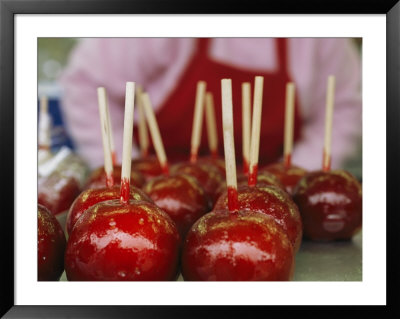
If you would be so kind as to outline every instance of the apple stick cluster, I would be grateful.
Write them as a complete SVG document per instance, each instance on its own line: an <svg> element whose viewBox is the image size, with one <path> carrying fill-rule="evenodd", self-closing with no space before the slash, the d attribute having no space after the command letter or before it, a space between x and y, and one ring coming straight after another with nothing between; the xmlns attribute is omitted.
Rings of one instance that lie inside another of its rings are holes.
<svg viewBox="0 0 400 319"><path fill-rule="evenodd" d="M242 145L243 169L238 171L236 165L234 131L234 108L232 96L232 78L221 79L222 132L224 157L218 155L218 132L214 98L205 81L198 81L196 89L190 151L186 161L170 164L149 95L144 88L134 82L126 82L123 146L121 165L117 163L106 90L103 86L97 89L101 137L104 151L104 166L95 170L89 178L85 188L75 199L68 211L66 226L68 236L63 257L67 280L125 281L144 280L176 280L181 271L183 279L189 281L249 281L276 281L293 279L295 255L300 249L303 236L315 240L350 239L361 227L361 185L349 173L339 170L331 170L331 151L333 120L335 76L328 77L326 108L326 126L321 171L309 172L292 164L294 121L296 109L295 83L286 83L284 133L282 161L259 168L260 143L268 143L260 138L264 119L262 111L269 104L264 105L264 77L255 76L252 96L250 82L241 83ZM138 139L141 157L132 160L132 153L135 103L138 108ZM204 116L206 121L208 144L210 156L199 156ZM344 200L333 203L324 195L326 191L340 195ZM42 132L39 147L44 150L49 148L48 136ZM41 99L42 118L46 118L47 100ZM320 199L311 205L310 196ZM47 278L58 281L58 274ZM37 213L45 216L41 207ZM151 145L156 155L151 155Z"/></svg>

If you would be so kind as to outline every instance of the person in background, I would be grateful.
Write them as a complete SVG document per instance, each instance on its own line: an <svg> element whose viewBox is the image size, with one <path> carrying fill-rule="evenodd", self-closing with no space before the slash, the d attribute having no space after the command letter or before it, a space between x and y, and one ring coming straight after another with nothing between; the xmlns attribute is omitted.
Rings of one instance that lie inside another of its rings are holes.
<svg viewBox="0 0 400 319"><path fill-rule="evenodd" d="M296 86L295 123L295 138L292 160L293 164L309 170L321 169L325 121L325 106L327 78L330 74L336 77L335 101L332 142L332 168L342 168L346 159L355 155L360 146L362 105L361 98L361 70L360 53L352 40L344 38L95 38L81 40L72 53L69 63L59 80L62 88L61 108L68 132L72 138L78 152L92 168L103 165L102 145L99 125L96 87L103 86L107 89L113 131L118 159L122 157L122 145L125 87L126 81L133 81L142 86L149 94L158 121L168 157L171 161L188 160L197 81L202 80L207 82L207 91L213 93L219 136L219 152L223 157L223 145L221 111L221 78L232 78L234 115L235 145L238 163L241 158L241 82L251 82L253 87L255 75L264 76L263 104L260 149L260 166L282 159L283 149L283 135L286 82L293 81ZM201 154L208 152L204 127ZM138 148L134 145L133 157L139 156Z"/></svg>

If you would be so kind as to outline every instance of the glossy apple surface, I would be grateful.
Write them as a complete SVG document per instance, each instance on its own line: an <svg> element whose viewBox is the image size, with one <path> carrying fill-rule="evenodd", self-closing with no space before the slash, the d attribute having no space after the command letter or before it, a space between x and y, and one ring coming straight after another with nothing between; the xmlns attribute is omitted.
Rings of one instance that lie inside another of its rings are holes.
<svg viewBox="0 0 400 319"><path fill-rule="evenodd" d="M257 182L256 186L274 186L278 187L282 189L285 189L284 185L281 182L276 176L268 172L264 171L259 171L257 174ZM244 185L248 185L248 176L244 174L239 174L237 180L237 184L241 186Z"/></svg>
<svg viewBox="0 0 400 319"><path fill-rule="evenodd" d="M179 163L171 166L171 173L183 173L191 176L196 178L200 184L204 189L206 193L209 198L210 205L212 206L216 199L216 192L225 178L215 166L202 163L195 163L185 162L183 163Z"/></svg>
<svg viewBox="0 0 400 319"><path fill-rule="evenodd" d="M66 239L63 231L58 221L48 209L38 203L38 213L37 217L38 223L38 236L37 240L38 248L38 281L58 281L60 278L64 270L64 254L66 246Z"/></svg>
<svg viewBox="0 0 400 319"><path fill-rule="evenodd" d="M259 172L257 175L257 182L256 186L258 187L267 186L275 186L282 189L286 189L285 188L284 186L276 176L268 172ZM237 175L237 185L238 187L243 186L247 186L248 184L248 176L244 174L241 173ZM226 182L223 182L217 190L215 194L216 199L215 202L217 201L220 196L226 192Z"/></svg>
<svg viewBox="0 0 400 319"><path fill-rule="evenodd" d="M297 203L302 217L304 229L304 236L309 239L314 240L328 241L335 240L348 240L361 229L362 223L362 190L361 185L356 178L346 171L340 170L334 170L327 172L312 172L303 177L299 182L294 191L293 199Z"/></svg>
<svg viewBox="0 0 400 319"><path fill-rule="evenodd" d="M119 200L112 200L94 205L85 212L77 222L70 235L65 255L65 267L67 279L71 281L158 281L173 280L177 279L180 237L175 224L169 216L154 204L148 202L131 200L128 204L121 205Z"/></svg>
<svg viewBox="0 0 400 319"><path fill-rule="evenodd" d="M185 240L182 255L182 273L184 280L193 281L285 281L291 279L294 271L294 256L292 244L280 226L270 217L262 213L247 211L240 211L233 213L226 211L214 211L205 215L196 222L189 231Z"/></svg>
<svg viewBox="0 0 400 319"><path fill-rule="evenodd" d="M265 214L272 217L282 228L287 235L293 246L295 252L297 252L301 244L302 236L302 220L297 206L287 192L275 186L264 186L258 187L238 186L238 195L239 209L247 211L253 211ZM217 200L213 210L220 210L228 208L228 202L227 191Z"/></svg>
<svg viewBox="0 0 400 319"><path fill-rule="evenodd" d="M201 157L196 161L199 163L208 164L213 166L217 168L224 177L226 172L225 167L225 162L224 158L218 157L208 156L204 156L206 157Z"/></svg>
<svg viewBox="0 0 400 319"><path fill-rule="evenodd" d="M276 163L269 165L262 169L261 172L268 172L276 176L284 186L287 192L292 195L295 187L301 178L307 174L307 171L297 166L292 165L288 168L285 167L284 163Z"/></svg>
<svg viewBox="0 0 400 319"><path fill-rule="evenodd" d="M210 210L208 198L204 190L195 178L185 174L174 174L176 175L164 176L160 176L153 179L144 185L143 190L149 195L156 205L163 209L172 219L176 224L183 239L187 232L194 222Z"/></svg>
<svg viewBox="0 0 400 319"><path fill-rule="evenodd" d="M132 169L140 172L146 181L147 181L155 177L160 176L163 172L158 160L157 157L153 156L146 156L148 157L141 158L137 158L132 160L131 165Z"/></svg>
<svg viewBox="0 0 400 319"><path fill-rule="evenodd" d="M57 215L69 209L70 206L75 199L79 194L81 190L77 180L70 176L64 176L61 172L55 171L55 172L46 177L40 178L38 182L38 203L48 208L52 214Z"/></svg>
<svg viewBox="0 0 400 319"><path fill-rule="evenodd" d="M115 199L120 199L120 186L115 186L111 188L102 188L88 189L84 191L75 199L70 208L66 220L66 230L69 235L71 233L72 229L76 222L85 211L92 206L100 202ZM144 201L153 202L148 195L147 195L140 189L136 187L130 186L130 198L134 200L140 200Z"/></svg>
<svg viewBox="0 0 400 319"><path fill-rule="evenodd" d="M92 172L89 177L84 187L84 190L88 189L101 188L106 187L106 180L107 178L105 172L104 167L99 167ZM131 185L141 188L145 182L145 179L139 171L132 169L131 172L131 178L130 176ZM120 185L121 181L121 165L116 165L113 169L113 173L114 185Z"/></svg>

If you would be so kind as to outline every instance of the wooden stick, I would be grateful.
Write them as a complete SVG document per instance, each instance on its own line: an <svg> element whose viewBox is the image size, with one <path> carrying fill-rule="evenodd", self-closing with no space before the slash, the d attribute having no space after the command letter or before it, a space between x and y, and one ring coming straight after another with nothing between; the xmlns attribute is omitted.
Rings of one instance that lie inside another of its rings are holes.
<svg viewBox="0 0 400 319"><path fill-rule="evenodd" d="M104 157L104 167L106 175L106 186L111 187L114 185L113 172L112 154L110 145L109 122L107 115L107 102L106 91L104 87L97 88L98 102L100 118L100 122L102 138Z"/></svg>
<svg viewBox="0 0 400 319"><path fill-rule="evenodd" d="M47 152L51 151L50 150L51 142L51 120L50 116L48 112L48 101L47 96L42 95L40 99L40 109L38 129L38 142L39 150L43 150Z"/></svg>
<svg viewBox="0 0 400 319"><path fill-rule="evenodd" d="M148 136L146 120L144 108L141 96L144 92L141 86L138 85L137 88L136 92L138 99L137 97L138 111L138 120L139 118L138 127L138 131L139 143L142 157L146 157L148 156L149 148L149 138Z"/></svg>
<svg viewBox="0 0 400 319"><path fill-rule="evenodd" d="M236 212L239 208L237 188L236 166L235 157L235 152L233 122L233 114L232 91L232 83L231 79L221 79L222 101L222 110L223 130L224 150L226 170L226 180L228 192L228 207L230 212Z"/></svg>
<svg viewBox="0 0 400 319"><path fill-rule="evenodd" d="M192 133L191 144L191 148L190 161L194 163L197 161L198 154L198 150L200 145L201 139L202 125L204 110L204 99L206 88L206 82L200 80L197 84L195 106L193 122Z"/></svg>
<svg viewBox="0 0 400 319"><path fill-rule="evenodd" d="M248 174L249 167L250 145L251 120L251 85L248 81L242 84L242 145L243 167L243 173Z"/></svg>
<svg viewBox="0 0 400 319"><path fill-rule="evenodd" d="M291 164L291 156L293 147L294 115L295 89L295 85L292 81L286 84L286 97L285 114L284 137L284 165L286 169L290 168Z"/></svg>
<svg viewBox="0 0 400 319"><path fill-rule="evenodd" d="M263 88L263 84L264 78L260 76L255 76L255 81L253 107L252 132L251 136L250 155L249 171L248 180L248 185L252 187L256 185L257 181L258 162L259 152L260 136L261 124L262 108Z"/></svg>
<svg viewBox="0 0 400 319"><path fill-rule="evenodd" d="M335 80L335 76L331 75L328 78L327 86L326 105L325 129L324 149L323 154L323 171L329 171L331 167L331 147L332 129L334 102Z"/></svg>
<svg viewBox="0 0 400 319"><path fill-rule="evenodd" d="M109 112L108 103L107 104L107 113L108 131L109 136L110 146L112 157L112 163L114 166L117 165L118 161L114 143L113 135L112 130L112 126Z"/></svg>
<svg viewBox="0 0 400 319"><path fill-rule="evenodd" d="M120 197L121 203L128 203L130 195L130 182L131 170L132 148L133 125L134 117L134 106L135 86L135 82L127 82L126 85L125 108L124 119L123 146L122 162L121 177L121 193Z"/></svg>
<svg viewBox="0 0 400 319"><path fill-rule="evenodd" d="M106 114L107 124L108 130L107 128L108 137L112 159L112 164L113 166L117 165L117 159L114 142L113 135L111 120L109 109L107 94L105 87L104 89L104 93L101 93L105 95Z"/></svg>
<svg viewBox="0 0 400 319"><path fill-rule="evenodd" d="M42 97L41 95L40 102L40 112L44 114L48 114L48 100L47 96L43 95Z"/></svg>
<svg viewBox="0 0 400 319"><path fill-rule="evenodd" d="M218 140L215 115L214 104L213 96L211 92L207 92L205 97L206 99L206 105L205 103L206 109L206 119L208 138L209 147L211 155L215 158L218 156Z"/></svg>
<svg viewBox="0 0 400 319"><path fill-rule="evenodd" d="M169 175L169 167L164 147L159 129L154 113L148 93L144 93L140 95L141 97L143 107L147 120L153 144L161 167L165 175Z"/></svg>

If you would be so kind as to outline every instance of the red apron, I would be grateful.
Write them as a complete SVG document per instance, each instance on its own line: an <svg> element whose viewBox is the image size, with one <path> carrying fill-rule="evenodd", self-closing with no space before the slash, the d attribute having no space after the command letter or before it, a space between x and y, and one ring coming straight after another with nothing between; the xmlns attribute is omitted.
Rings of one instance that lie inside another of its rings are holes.
<svg viewBox="0 0 400 319"><path fill-rule="evenodd" d="M250 82L254 91L254 76L264 76L263 105L261 127L261 135L259 157L260 166L276 161L283 155L283 136L286 84L291 80L288 74L287 65L287 40L283 38L276 39L276 47L279 66L276 72L264 73L245 70L226 64L214 61L210 58L208 53L211 40L207 38L199 38L198 43L198 49L185 71L179 79L175 89L166 100L156 115L169 163L190 159L190 146L197 81L204 80L207 84L206 90L212 93L214 98L218 135L218 150L220 155L224 155L222 129L221 86L221 79L226 78L232 79L234 128L236 159L238 164L242 164L242 121L241 88L242 82ZM297 140L300 134L301 124L298 103L296 98L294 125L294 139ZM199 156L209 154L206 131L206 124L204 119L201 145L199 151Z"/></svg>

